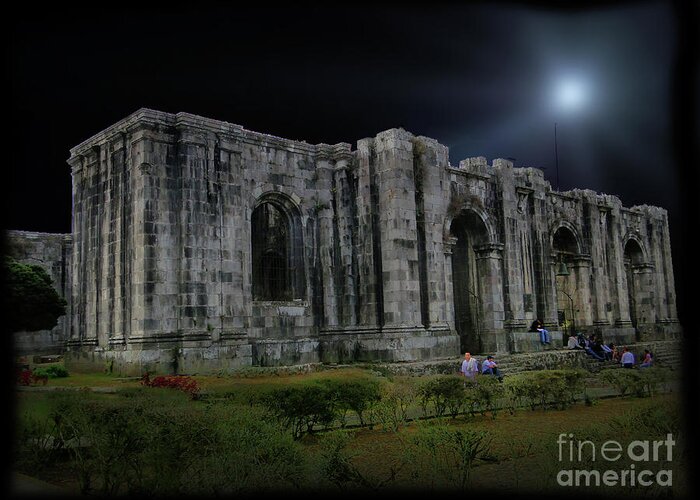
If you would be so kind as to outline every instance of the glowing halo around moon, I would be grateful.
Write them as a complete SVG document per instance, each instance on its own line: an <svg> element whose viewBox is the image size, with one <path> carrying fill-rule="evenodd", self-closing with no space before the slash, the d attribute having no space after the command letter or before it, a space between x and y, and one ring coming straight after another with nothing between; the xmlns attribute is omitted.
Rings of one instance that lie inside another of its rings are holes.
<svg viewBox="0 0 700 500"><path fill-rule="evenodd" d="M568 77L560 80L555 84L553 96L556 110L565 113L572 113L583 109L589 101L589 89L587 84L583 79L574 77Z"/></svg>

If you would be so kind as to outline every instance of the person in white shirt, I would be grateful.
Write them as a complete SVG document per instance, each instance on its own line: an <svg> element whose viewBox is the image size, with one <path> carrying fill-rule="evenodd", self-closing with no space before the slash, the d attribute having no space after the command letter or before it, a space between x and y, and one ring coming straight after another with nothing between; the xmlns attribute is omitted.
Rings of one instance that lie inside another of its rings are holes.
<svg viewBox="0 0 700 500"><path fill-rule="evenodd" d="M567 348L570 349L582 349L582 348L579 344L578 339L575 334L571 334L568 339Z"/></svg>
<svg viewBox="0 0 700 500"><path fill-rule="evenodd" d="M466 352L462 363L460 372L467 379L475 380L476 376L478 372L478 361L474 358L472 358L470 353Z"/></svg>
<svg viewBox="0 0 700 500"><path fill-rule="evenodd" d="M625 346L623 349L623 353L621 359L621 363L624 368L633 368L635 364L635 359L633 353L629 351L628 347Z"/></svg>

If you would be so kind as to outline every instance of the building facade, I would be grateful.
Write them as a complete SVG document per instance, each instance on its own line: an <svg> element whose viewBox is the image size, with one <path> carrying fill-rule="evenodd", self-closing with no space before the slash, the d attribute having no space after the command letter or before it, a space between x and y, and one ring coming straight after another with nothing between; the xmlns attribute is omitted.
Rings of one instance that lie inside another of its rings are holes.
<svg viewBox="0 0 700 500"><path fill-rule="evenodd" d="M249 131L237 125L183 113L172 114L142 109L72 149L73 215L69 268L66 362L76 368L106 365L122 372L218 373L243 367L363 360L406 361L460 356L460 352L517 352L541 348L528 326L539 317L555 335L555 345L562 346L564 329L601 333L606 340L624 343L679 335L667 213L663 208L645 206L625 208L617 197L584 190L554 192L538 168L515 168L508 160L473 157L451 166L447 147L434 140L394 128L350 144L314 145Z"/></svg>

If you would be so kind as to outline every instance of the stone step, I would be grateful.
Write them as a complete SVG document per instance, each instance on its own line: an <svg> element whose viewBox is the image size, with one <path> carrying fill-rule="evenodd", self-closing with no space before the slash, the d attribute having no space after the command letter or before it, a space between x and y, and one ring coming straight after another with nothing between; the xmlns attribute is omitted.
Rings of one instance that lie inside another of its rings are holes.
<svg viewBox="0 0 700 500"><path fill-rule="evenodd" d="M531 370L541 369L570 368L581 368L592 372L596 372L602 369L613 369L620 366L619 363L608 361L598 361L591 357L581 350L574 351L564 348L551 347L543 351L523 353L496 353L494 358L504 376ZM442 373L447 374L458 373L462 360L461 356L427 361L381 364L383 368L392 373L400 375L413 375ZM681 361L681 348L680 341L671 341L647 342L627 345L639 361L639 356L645 349L649 349L655 355L655 362L662 366L672 366L679 365ZM485 354L475 354L474 356L480 363L487 358Z"/></svg>

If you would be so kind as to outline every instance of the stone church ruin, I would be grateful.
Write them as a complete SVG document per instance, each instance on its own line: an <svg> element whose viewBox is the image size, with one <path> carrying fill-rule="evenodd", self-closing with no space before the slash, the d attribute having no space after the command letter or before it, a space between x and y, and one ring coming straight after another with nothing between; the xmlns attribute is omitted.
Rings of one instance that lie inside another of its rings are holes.
<svg viewBox="0 0 700 500"><path fill-rule="evenodd" d="M218 373L245 367L357 361L407 361L460 357L460 353L522 352L542 349L537 335L527 331L533 319L541 318L553 334L555 347L561 347L566 329L601 333L606 341L621 343L679 337L667 211L649 205L625 208L617 197L586 190L554 191L538 168L516 168L505 159L467 158L454 167L448 160L448 148L435 140L395 128L351 144L310 144L246 130L241 126L183 113L172 114L142 109L71 149L73 205L72 234L58 239L65 277L62 290L70 305L61 325L65 338L66 363L75 369L108 366L125 373L159 372ZM22 239L22 232L13 232L9 238Z"/></svg>

